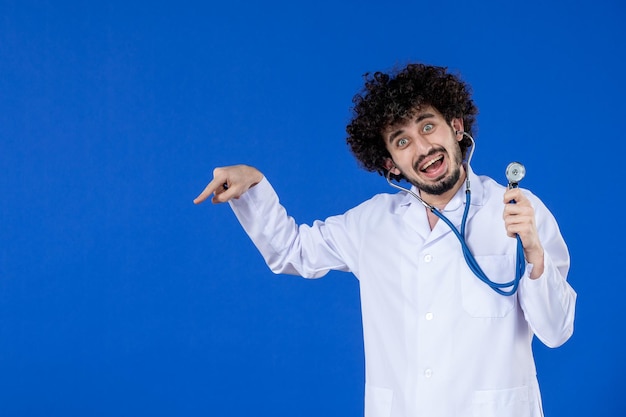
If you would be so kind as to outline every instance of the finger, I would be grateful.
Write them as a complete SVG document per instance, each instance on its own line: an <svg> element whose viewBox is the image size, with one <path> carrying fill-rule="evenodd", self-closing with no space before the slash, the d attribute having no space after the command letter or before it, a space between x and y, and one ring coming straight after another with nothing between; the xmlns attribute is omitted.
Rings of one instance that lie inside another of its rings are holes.
<svg viewBox="0 0 626 417"><path fill-rule="evenodd" d="M211 195L212 191L209 190L207 186L193 201L194 204L199 204L203 202Z"/></svg>
<svg viewBox="0 0 626 417"><path fill-rule="evenodd" d="M212 201L214 203L224 203L229 201L233 199L238 199L247 189L238 184L229 185L225 183L215 191Z"/></svg>
<svg viewBox="0 0 626 417"><path fill-rule="evenodd" d="M214 178L197 197L193 200L194 204L199 204L205 201L212 194L218 191L219 187L224 188L224 183L220 180Z"/></svg>
<svg viewBox="0 0 626 417"><path fill-rule="evenodd" d="M510 189L505 192L503 202L508 203L512 201L510 200L514 200L516 204L530 204L530 201L520 188L513 188L515 189Z"/></svg>
<svg viewBox="0 0 626 417"><path fill-rule="evenodd" d="M517 204L507 204L504 206L503 213L503 217L504 219L518 217L524 214L525 212L525 207Z"/></svg>
<svg viewBox="0 0 626 417"><path fill-rule="evenodd" d="M518 199L519 201L520 195L520 190L517 188L512 188L514 189L509 189L504 193L503 200L506 203L517 202Z"/></svg>

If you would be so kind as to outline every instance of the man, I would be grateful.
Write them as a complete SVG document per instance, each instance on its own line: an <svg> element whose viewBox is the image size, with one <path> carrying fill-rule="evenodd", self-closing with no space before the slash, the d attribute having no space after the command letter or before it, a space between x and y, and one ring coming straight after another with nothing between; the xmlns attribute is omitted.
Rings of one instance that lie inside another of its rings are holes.
<svg viewBox="0 0 626 417"><path fill-rule="evenodd" d="M213 203L229 202L235 214L273 271L317 279L332 269L352 272L360 281L366 365L365 411L366 417L437 416L461 417L543 416L531 344L534 335L550 348L560 346L572 335L576 294L566 281L570 256L552 214L534 194L519 188L506 189L488 177L474 175L467 160L477 108L471 99L468 85L442 68L412 63L394 74L376 73L366 77L365 89L354 97L354 116L347 128L349 146L364 168L395 179L409 181L413 192L434 208L427 208L410 193L380 194L341 215L299 226L287 214L267 179L256 168L242 165L214 169L214 178L194 202L199 204L213 194ZM441 212L457 229L464 228L465 240L482 272L495 283L514 282L516 269L517 235L522 242L525 267L516 291L510 297L499 294L478 278L467 264L458 237L435 210ZM467 179L471 189L471 203L464 223Z"/></svg>

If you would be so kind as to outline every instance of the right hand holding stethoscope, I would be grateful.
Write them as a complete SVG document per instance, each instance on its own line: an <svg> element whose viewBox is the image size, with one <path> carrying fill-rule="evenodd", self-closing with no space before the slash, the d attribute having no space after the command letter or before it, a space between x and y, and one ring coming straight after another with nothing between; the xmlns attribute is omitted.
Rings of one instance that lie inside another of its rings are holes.
<svg viewBox="0 0 626 417"><path fill-rule="evenodd" d="M530 276L532 279L537 278L543 273L544 261L544 255L543 248L540 241L535 220L535 212L529 199L525 196L520 188L510 188L505 193L503 197L503 202L505 203L503 215L505 226L508 236L513 237L517 235L520 237L524 250L524 254L527 262L533 264L533 269ZM512 200L516 204L509 204Z"/></svg>

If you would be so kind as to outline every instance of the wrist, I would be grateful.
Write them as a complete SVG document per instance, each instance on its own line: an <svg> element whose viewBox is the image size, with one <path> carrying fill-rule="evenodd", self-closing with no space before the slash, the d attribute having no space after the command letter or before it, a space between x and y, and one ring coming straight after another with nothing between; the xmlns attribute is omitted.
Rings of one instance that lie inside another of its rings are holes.
<svg viewBox="0 0 626 417"><path fill-rule="evenodd" d="M544 270L544 252L542 247L537 250L533 251L528 251L526 254L526 258L527 262L533 265L532 272L531 270L530 277L532 279L537 279L543 274Z"/></svg>

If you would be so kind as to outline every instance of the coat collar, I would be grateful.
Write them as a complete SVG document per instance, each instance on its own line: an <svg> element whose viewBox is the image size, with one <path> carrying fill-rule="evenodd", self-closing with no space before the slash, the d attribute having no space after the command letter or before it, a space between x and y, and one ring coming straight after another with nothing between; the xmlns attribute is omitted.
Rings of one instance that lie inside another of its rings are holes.
<svg viewBox="0 0 626 417"><path fill-rule="evenodd" d="M400 215L410 228L414 230L419 234L427 241L433 241L451 232L450 228L442 220L438 221L434 229L431 231L428 223L427 214L427 210L424 205L408 192L400 192L400 200L396 208L395 212ZM457 230L460 228L467 197L465 184L463 184L444 208L441 212L456 226ZM471 193L469 218L471 218L478 208L484 204L484 199L485 191L482 183L479 177L469 167L468 172ZM419 189L412 185L411 191L419 195Z"/></svg>

